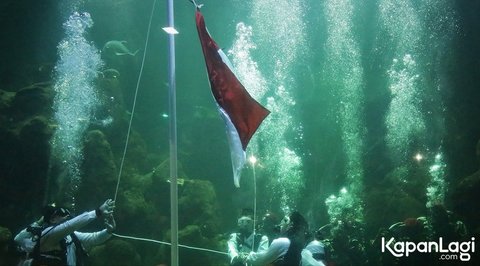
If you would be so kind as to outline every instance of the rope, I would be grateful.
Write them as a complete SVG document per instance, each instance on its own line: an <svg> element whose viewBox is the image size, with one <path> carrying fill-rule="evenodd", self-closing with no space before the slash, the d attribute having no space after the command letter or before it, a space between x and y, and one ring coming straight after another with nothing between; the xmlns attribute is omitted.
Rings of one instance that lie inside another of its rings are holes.
<svg viewBox="0 0 480 266"><path fill-rule="evenodd" d="M167 245L171 246L171 243L157 240L151 239L134 237L130 236L121 235L113 233L112 235L117 237L122 238L134 240L149 242L160 244ZM203 248L201 248L190 246L180 244L177 246L181 247L195 250L211 252L211 253L215 253L224 255L228 255L228 253L214 250Z"/></svg>
<svg viewBox="0 0 480 266"><path fill-rule="evenodd" d="M257 194L256 177L255 166L255 162L252 161L253 180L254 192L254 201L253 220L253 236L252 247L252 251L255 251L254 247L255 243L256 227L257 206Z"/></svg>
<svg viewBox="0 0 480 266"><path fill-rule="evenodd" d="M119 187L122 173L125 159L129 140L130 136L132 123L134 115L139 87L143 71L146 55L146 54L149 38L151 27L152 20L154 12L156 1L157 0L154 0L150 17L147 32L142 61L140 70L139 75L136 86L134 98L128 129L123 153L119 171L114 198L114 201L116 201Z"/></svg>
<svg viewBox="0 0 480 266"><path fill-rule="evenodd" d="M115 192L114 201L116 201L117 197L122 173L127 150L130 136L132 123L134 114L139 87L143 71L144 66L151 27L152 20L156 2L156 0L154 0L152 9L149 21L144 51L140 70L139 75L136 86L133 104L127 134L123 153L120 166ZM135 237L117 234L114 233L111 235L121 238L154 243L160 244L167 245L171 246L172 244L167 242L151 239ZM209 249L190 246L186 245L178 244L179 247L201 251L204 251L224 255L228 255L228 253ZM194 3L197 7L196 3Z"/></svg>

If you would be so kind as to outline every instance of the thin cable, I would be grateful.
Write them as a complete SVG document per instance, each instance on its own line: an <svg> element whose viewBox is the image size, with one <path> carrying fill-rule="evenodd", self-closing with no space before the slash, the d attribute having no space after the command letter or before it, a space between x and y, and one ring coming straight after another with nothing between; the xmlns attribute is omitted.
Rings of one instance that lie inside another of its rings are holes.
<svg viewBox="0 0 480 266"><path fill-rule="evenodd" d="M134 237L130 236L121 235L113 233L112 235L117 237L122 238L134 240L149 242L166 245L170 245L171 247L171 243L157 240L151 239ZM190 246L184 245L179 244L178 246L185 248L197 250L201 251L205 251L224 255L228 255L228 253L214 250L203 248L194 247Z"/></svg>
<svg viewBox="0 0 480 266"><path fill-rule="evenodd" d="M125 145L118 175L117 182L114 199L116 201L117 196L120 182L127 150L130 136L132 123L135 109L138 92L145 61L151 27L152 20L155 8L156 0L154 0L150 17L149 22L145 44L145 46L142 61L139 75L136 86L133 104L127 133ZM115 233L111 235L121 238L130 239L134 240L150 242L160 244L169 245L173 245L170 243L151 239L120 235ZM178 244L179 248L180 247L196 250L203 251L225 255L228 255L228 253L214 250L196 247Z"/></svg>
<svg viewBox="0 0 480 266"><path fill-rule="evenodd" d="M154 0L150 17L147 32L142 61L138 79L137 82L135 92L133 104L127 132L126 140L125 144L122 158L119 171L115 193L114 197L114 201L116 201L120 182L127 150L131 129L133 119L135 110L137 97L140 83L143 71L146 55L146 54L149 38L151 27L156 1L157 0Z"/></svg>
<svg viewBox="0 0 480 266"><path fill-rule="evenodd" d="M254 201L253 220L253 236L252 247L252 251L255 251L254 246L255 244L256 228L257 202L257 194L256 189L257 191L256 181L255 162L252 162L253 179L254 193Z"/></svg>

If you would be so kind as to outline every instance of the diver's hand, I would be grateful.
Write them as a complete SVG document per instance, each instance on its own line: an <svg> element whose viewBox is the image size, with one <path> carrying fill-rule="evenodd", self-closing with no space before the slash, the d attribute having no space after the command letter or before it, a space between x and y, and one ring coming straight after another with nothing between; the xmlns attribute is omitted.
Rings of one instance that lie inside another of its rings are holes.
<svg viewBox="0 0 480 266"><path fill-rule="evenodd" d="M103 216L110 215L112 214L115 207L115 201L108 199L97 209L97 216Z"/></svg>
<svg viewBox="0 0 480 266"><path fill-rule="evenodd" d="M105 225L108 233L112 234L115 231L116 227L116 223L114 218L113 215L109 214L104 220Z"/></svg>
<svg viewBox="0 0 480 266"><path fill-rule="evenodd" d="M32 225L40 226L44 225L44 218L43 216L38 219L40 220L35 221Z"/></svg>
<svg viewBox="0 0 480 266"><path fill-rule="evenodd" d="M235 256L232 260L230 265L234 266L238 266L243 264L243 262L242 258L238 255L239 256Z"/></svg>
<svg viewBox="0 0 480 266"><path fill-rule="evenodd" d="M241 253L239 254L233 258L232 263L231 261L231 265L237 266L240 265L245 265L245 262L247 254L243 253Z"/></svg>

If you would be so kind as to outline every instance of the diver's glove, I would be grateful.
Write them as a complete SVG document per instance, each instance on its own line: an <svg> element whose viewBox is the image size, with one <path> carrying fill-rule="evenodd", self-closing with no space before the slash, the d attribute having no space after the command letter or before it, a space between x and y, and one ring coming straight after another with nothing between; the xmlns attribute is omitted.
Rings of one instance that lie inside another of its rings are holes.
<svg viewBox="0 0 480 266"><path fill-rule="evenodd" d="M115 201L108 199L97 209L96 208L96 213L97 217L103 216L110 215L112 214L115 207Z"/></svg>
<svg viewBox="0 0 480 266"><path fill-rule="evenodd" d="M247 263L246 262L246 259L248 255L249 254L245 253L241 252L239 256L243 264Z"/></svg>
<svg viewBox="0 0 480 266"><path fill-rule="evenodd" d="M108 233L112 234L116 228L116 223L114 218L112 214L109 214L104 220L105 225Z"/></svg>
<svg viewBox="0 0 480 266"><path fill-rule="evenodd" d="M241 265L245 265L245 262L247 254L243 253L241 253L239 254L232 259L231 265L236 265L234 266Z"/></svg>
<svg viewBox="0 0 480 266"><path fill-rule="evenodd" d="M40 227L44 225L45 224L44 217L45 216L41 216L38 220L31 224L33 225L30 226L40 226Z"/></svg>

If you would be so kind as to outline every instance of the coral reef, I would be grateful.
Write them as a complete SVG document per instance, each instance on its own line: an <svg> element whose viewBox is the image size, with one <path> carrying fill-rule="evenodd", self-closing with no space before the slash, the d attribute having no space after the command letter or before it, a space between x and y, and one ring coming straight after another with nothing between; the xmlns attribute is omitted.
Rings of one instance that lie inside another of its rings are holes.
<svg viewBox="0 0 480 266"><path fill-rule="evenodd" d="M428 167L421 165L406 165L395 169L386 176L382 183L368 189L365 194L365 200L368 207L365 210L365 222L367 225L366 231L368 235L373 235L377 232L378 228L388 227L396 221L405 219L407 217L417 217L426 214L426 194L424 190L430 178L428 172Z"/></svg>
<svg viewBox="0 0 480 266"><path fill-rule="evenodd" d="M217 214L218 210L215 191L210 181L203 180L190 180L185 182L184 187L179 197L178 203L179 212L190 215L183 215L179 217L179 226L185 226L189 224L195 224L202 225L202 233L206 236L213 236L216 228L218 227L219 222Z"/></svg>
<svg viewBox="0 0 480 266"><path fill-rule="evenodd" d="M169 192L170 184L168 180L168 159L147 175L136 178L136 183L128 182L130 186L121 197L127 201L128 206L122 209L122 213L127 220L133 220L129 217L138 217L129 230L139 233L140 225L143 236L147 230L152 238L159 238L169 241L170 237L170 224L169 213L170 207ZM218 228L219 223L216 193L211 182L204 180L196 180L181 178L179 189L179 240L181 244L214 249L215 250L222 250L225 246L219 246L219 236L215 229ZM218 265L224 261L225 257L216 258L203 253L181 248L180 253L181 258L186 258L185 265L202 262L198 265ZM156 263L169 261L169 249L162 246L157 250ZM185 177L180 165L180 176ZM141 186L133 187L134 183ZM196 259L190 262L189 258Z"/></svg>
<svg viewBox="0 0 480 266"><path fill-rule="evenodd" d="M477 196L480 195L480 169L470 175L458 179L458 182L451 191L450 200L453 212L456 213L465 224L471 235L478 239L480 238L480 213L477 211L480 207L480 203ZM478 165L480 166L480 140L477 141L475 153ZM477 253L473 253L472 261L479 261L480 257Z"/></svg>
<svg viewBox="0 0 480 266"><path fill-rule="evenodd" d="M107 198L114 194L115 184L116 186L117 169L111 147L104 133L99 130L91 130L86 134L84 145L84 159L82 167L83 175L76 202L78 209L88 209L89 204L93 202L101 202Z"/></svg>
<svg viewBox="0 0 480 266"><path fill-rule="evenodd" d="M0 172L0 199L2 203L0 215L3 225L15 232L20 231L22 226L38 218L46 194L59 204L69 203L63 196L69 187L56 179L62 174L54 162L61 163L61 158L50 157L50 142L56 125L52 123L52 113L53 91L50 82L31 85L15 92L0 91L0 166L8 171ZM162 240L169 240L170 216L170 205L169 160L164 158L169 155L161 155L150 152L145 139L134 128L131 133L120 185L118 191L115 217L117 221L117 230L124 234ZM94 208L105 199L114 195L119 168L124 147L129 114L124 107L120 85L114 77L99 77L98 85L103 91L100 98L101 107L95 115L95 120L81 122L88 123L88 129L82 141L82 149L83 159L81 163L82 179L75 197L74 211L80 212ZM221 238L216 229L219 225L217 198L215 190L210 181L189 179L179 162L179 234L181 243L194 246L223 250ZM148 243L141 243L113 238L105 244L92 250L90 258L91 265L145 265L168 262L169 258L168 248ZM225 257L216 255L212 256L201 252L181 249L181 255L189 260L195 258L195 262L200 261L205 265L221 265L225 263ZM8 254L13 261L19 256ZM111 123L103 119L111 117ZM6 241L11 242L11 233ZM32 204L32 199L36 200L38 204Z"/></svg>
<svg viewBox="0 0 480 266"><path fill-rule="evenodd" d="M0 172L0 199L2 203L0 219L5 227L17 229L19 221L26 223L24 219L32 219L41 207L45 188L45 179L48 170L49 148L49 140L55 127L48 121L51 114L50 106L53 98L53 92L47 83L38 83L21 89L16 92L9 92L0 90L0 158L0 169L4 169ZM40 203L32 206L32 199ZM15 210L27 210L22 213Z"/></svg>
<svg viewBox="0 0 480 266"><path fill-rule="evenodd" d="M471 211L473 210L477 210L480 208L480 204L478 200L478 195L480 195L480 170L477 170L476 172L468 176L461 178L454 190L451 196L451 200L453 204L453 209L465 222L468 227L478 235L480 234L480 213L477 211ZM476 146L476 156L480 167L480 139Z"/></svg>
<svg viewBox="0 0 480 266"><path fill-rule="evenodd" d="M11 104L11 110L13 115L18 119L25 119L33 115L47 115L47 116L51 114L51 107L53 99L53 95L51 91L51 86L50 82L44 82L40 83L36 83L21 89L17 92L16 92Z"/></svg>
<svg viewBox="0 0 480 266"><path fill-rule="evenodd" d="M480 171L478 171L473 174L469 176L463 178L455 190L455 192L452 196L452 199L454 207L454 211L464 218L467 223L468 227L480 232L480 213L477 211L471 211L473 210L477 210L480 208L480 204L478 200L478 195L480 195Z"/></svg>

